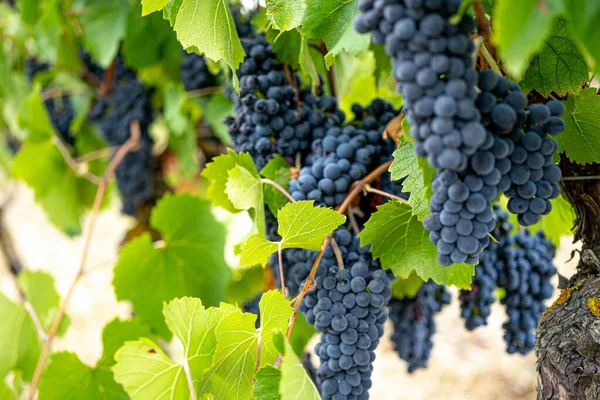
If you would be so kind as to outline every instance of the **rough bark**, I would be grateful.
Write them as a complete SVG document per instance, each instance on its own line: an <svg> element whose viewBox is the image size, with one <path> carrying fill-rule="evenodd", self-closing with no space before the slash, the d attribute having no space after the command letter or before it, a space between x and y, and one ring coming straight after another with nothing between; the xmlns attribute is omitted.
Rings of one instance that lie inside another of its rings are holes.
<svg viewBox="0 0 600 400"><path fill-rule="evenodd" d="M537 328L537 336L536 351L538 363L538 399L581 400L593 400L600 399L600 232L600 180L570 180L561 182L564 197L571 203L576 213L575 229L575 241L582 241L582 251L576 274L569 280L569 288L563 290L560 297L542 319ZM560 164L564 176L585 176L600 175L600 164L580 165L569 161L563 156Z"/></svg>

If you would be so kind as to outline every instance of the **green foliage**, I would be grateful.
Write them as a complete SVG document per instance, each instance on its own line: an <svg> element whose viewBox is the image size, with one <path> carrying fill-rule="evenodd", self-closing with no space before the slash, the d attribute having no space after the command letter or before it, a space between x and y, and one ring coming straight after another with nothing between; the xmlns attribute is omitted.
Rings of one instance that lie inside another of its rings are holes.
<svg viewBox="0 0 600 400"><path fill-rule="evenodd" d="M220 399L230 399L251 398L256 366L273 365L281 351L275 346L274 337L277 333L285 332L292 310L289 304L280 293L272 291L264 294L260 302L261 328L257 331L254 326L255 314L243 314L239 309L223 303L219 308L205 308L198 298L175 299L165 306L163 312L169 330L178 337L184 348L184 364L174 362L151 340L144 338L134 342L128 342L116 353L115 379L122 384L132 399L142 399L157 393L167 394L174 399L189 399L190 385L185 376L189 373L198 396L211 395Z"/></svg>
<svg viewBox="0 0 600 400"><path fill-rule="evenodd" d="M275 154L274 158L270 160L264 168L260 172L262 176L275 182L285 189L287 190L291 179L290 165L284 158L277 154ZM270 185L264 185L264 200L270 211L275 216L277 216L279 209L286 205L289 201L287 197L276 188Z"/></svg>
<svg viewBox="0 0 600 400"><path fill-rule="evenodd" d="M408 200L412 207L413 214L420 220L421 220L430 214L429 207L429 199L431 195L429 191L435 170L425 162L417 157L414 151L414 144L411 142L407 142L398 147L394 153L394 161L390 167L391 179L398 180L406 177L403 183L403 191L410 192L410 196Z"/></svg>
<svg viewBox="0 0 600 400"><path fill-rule="evenodd" d="M578 95L570 95L565 103L565 111L563 118L566 124L566 128L564 132L555 138L559 144L558 154L565 152L566 156L571 160L583 164L598 162L600 155L600 126L598 115L600 112L600 97L596 96L596 88L588 88L580 91Z"/></svg>
<svg viewBox="0 0 600 400"><path fill-rule="evenodd" d="M301 24L303 15L306 8L305 0L267 0L266 3L267 11L267 15L270 16L273 23L274 28L283 32L291 30L297 27Z"/></svg>
<svg viewBox="0 0 600 400"><path fill-rule="evenodd" d="M19 285L27 300L33 308L39 320L42 329L47 332L51 325L60 305L60 297L54 286L54 278L50 275L41 271L33 271L27 270L18 275L18 281ZM70 323L69 317L65 315L57 332L59 336L65 333Z"/></svg>
<svg viewBox="0 0 600 400"><path fill-rule="evenodd" d="M552 18L561 8L560 0L552 0L542 3L533 1L511 0L495 1L492 24L495 39L505 69L511 74L518 77L522 75L534 54L542 47L544 40L551 28Z"/></svg>
<svg viewBox="0 0 600 400"><path fill-rule="evenodd" d="M328 67L332 65L336 56L344 50L355 56L368 47L370 38L369 35L361 35L356 32L351 24L358 12L357 5L357 0L306 0L307 7L302 20L302 33L305 39L322 39L327 46L328 52L325 58L326 63Z"/></svg>
<svg viewBox="0 0 600 400"><path fill-rule="evenodd" d="M568 21L562 18L555 18L552 22L550 33L545 39L539 53L535 55L525 73L524 80L520 83L526 93L535 88L542 96L547 97L553 92L561 96L565 96L570 93L577 93L582 85L588 81L588 68L584 59L572 37L572 28Z"/></svg>
<svg viewBox="0 0 600 400"><path fill-rule="evenodd" d="M564 10L572 25L575 35L582 46L585 50L586 54L589 58L594 71L596 72L600 71L600 49L598 45L600 38L600 33L598 29L598 22L600 19L600 3L595 0L563 0Z"/></svg>
<svg viewBox="0 0 600 400"><path fill-rule="evenodd" d="M160 313L160 305L177 297L190 296L199 296L206 305L216 305L225 298L225 289L230 276L230 271L224 259L225 229L212 215L209 202L187 195L166 195L158 203L152 213L151 226L162 234L163 244L155 245L147 232L123 246L115 268L114 287L118 300L131 300L137 315L163 337L168 338L170 334Z"/></svg>
<svg viewBox="0 0 600 400"><path fill-rule="evenodd" d="M319 250L325 237L336 228L345 222L346 217L326 207L313 207L314 201L299 201L294 203L288 203L278 212L278 233L283 239L279 242L273 242L263 238L257 234L250 236L243 247L240 261L241 265L267 264L269 256L280 248L302 248L312 250Z"/></svg>
<svg viewBox="0 0 600 400"><path fill-rule="evenodd" d="M24 306L14 303L5 296L0 293L0 313L2 316L2 322L0 325L0 380L4 378L10 371L15 370L22 372L24 381L30 381L33 375L41 350L41 342L33 320L26 310Z"/></svg>
<svg viewBox="0 0 600 400"><path fill-rule="evenodd" d="M374 258L380 258L383 269L391 269L395 276L402 278L407 278L413 270L422 279L426 281L430 278L439 284L453 285L461 289L468 289L471 283L471 279L474 274L474 266L465 264L454 264L448 267L441 267L437 261L437 248L430 242L428 233L413 215L410 207L394 200L379 207L366 224L364 229L359 235L362 246L371 244L371 252Z"/></svg>
<svg viewBox="0 0 600 400"><path fill-rule="evenodd" d="M75 353L61 352L54 354L50 357L49 364L41 375L39 400L56 400L68 398L79 399L129 399L120 383L115 382L111 368L115 364L114 357L115 352L127 341L150 335L149 329L137 320L123 321L115 319L104 328L102 337L104 349L103 355L95 367L90 367L82 363Z"/></svg>
<svg viewBox="0 0 600 400"><path fill-rule="evenodd" d="M392 294L394 298L402 299L406 297L410 298L414 298L424 282L413 270L407 278L401 278L395 279L392 283Z"/></svg>
<svg viewBox="0 0 600 400"><path fill-rule="evenodd" d="M233 272L233 278L228 282L226 300L229 304L236 304L241 305L243 301L252 299L254 296L263 291L264 283L264 271L262 267L257 265L251 267L235 269Z"/></svg>

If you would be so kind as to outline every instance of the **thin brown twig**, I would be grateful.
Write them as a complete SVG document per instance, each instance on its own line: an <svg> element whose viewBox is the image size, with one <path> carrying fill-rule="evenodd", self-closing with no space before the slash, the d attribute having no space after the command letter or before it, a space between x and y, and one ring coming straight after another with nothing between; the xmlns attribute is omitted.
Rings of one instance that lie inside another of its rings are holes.
<svg viewBox="0 0 600 400"><path fill-rule="evenodd" d="M325 60L323 59L325 70L327 71L328 79L328 84L330 91L331 96L337 99L337 90L336 83L335 70L333 65L328 69L325 64ZM310 46L320 51L324 58L328 53L327 45L323 41L318 45L314 44Z"/></svg>
<svg viewBox="0 0 600 400"><path fill-rule="evenodd" d="M492 33L490 24L485 14L485 10L483 5L481 1L473 1L472 6L476 21L479 35L483 37L487 48L492 56L496 61L497 55L496 49L492 41Z"/></svg>
<svg viewBox="0 0 600 400"><path fill-rule="evenodd" d="M344 214L346 210L350 205L354 198L360 194L363 188L363 184L369 184L380 176L386 171L387 171L393 160L390 161L383 163L370 173L366 177L359 181L355 182L354 188L352 190L337 210L342 214Z"/></svg>
<svg viewBox="0 0 600 400"><path fill-rule="evenodd" d="M363 184L363 190L369 193L379 194L379 195L390 198L391 199L395 199L405 204L410 205L410 203L406 200L400 197L384 191L374 188L367 184Z"/></svg>
<svg viewBox="0 0 600 400"><path fill-rule="evenodd" d="M104 71L103 78L100 85L100 94L102 97L106 96L110 93L112 89L113 79L116 72L117 66L117 58L115 58L109 67L109 68Z"/></svg>
<svg viewBox="0 0 600 400"><path fill-rule="evenodd" d="M338 268L341 270L345 269L344 268L343 255L336 241L332 237L330 244L333 250L338 264Z"/></svg>
<svg viewBox="0 0 600 400"><path fill-rule="evenodd" d="M51 326L49 330L32 379L28 397L29 400L34 400L43 368L48 358L52 342L63 319L67 308L72 297L76 286L85 273L85 266L91 245L91 241L99 212L106 188L117 167L128 152L135 149L138 145L141 135L140 125L138 121L132 121L130 128L131 130L131 136L119 149L109 164L105 173L98 185L94 202L90 216L89 226L85 238L83 251L77 272L54 318Z"/></svg>
<svg viewBox="0 0 600 400"><path fill-rule="evenodd" d="M217 87L208 87L189 91L185 93L185 97L189 99L191 98L195 98L204 96L209 95L221 93L223 92L223 87L219 86L215 86Z"/></svg>
<svg viewBox="0 0 600 400"><path fill-rule="evenodd" d="M360 229L357 222L353 208L350 207L348 211L348 218L350 222L350 225L355 235L358 235L360 231Z"/></svg>
<svg viewBox="0 0 600 400"><path fill-rule="evenodd" d="M291 196L291 194L280 185L274 181L271 180L266 178L261 178L261 182L272 186L276 188L290 200L290 202L294 203L295 199Z"/></svg>
<svg viewBox="0 0 600 400"><path fill-rule="evenodd" d="M41 94L42 100L48 100L57 98L68 95L88 95L90 94L88 90L75 91L71 90L67 90L60 88L56 88L45 89Z"/></svg>
<svg viewBox="0 0 600 400"><path fill-rule="evenodd" d="M56 146L60 152L68 166L73 170L80 176L86 179L92 183L96 185L100 184L102 178L83 170L81 164L77 163L71 156L68 150L62 140L56 136L53 137L53 142Z"/></svg>
<svg viewBox="0 0 600 400"><path fill-rule="evenodd" d="M73 160L77 163L83 163L93 161L99 159L111 157L114 152L118 150L118 146L114 147L108 147L101 149L95 150L77 157Z"/></svg>

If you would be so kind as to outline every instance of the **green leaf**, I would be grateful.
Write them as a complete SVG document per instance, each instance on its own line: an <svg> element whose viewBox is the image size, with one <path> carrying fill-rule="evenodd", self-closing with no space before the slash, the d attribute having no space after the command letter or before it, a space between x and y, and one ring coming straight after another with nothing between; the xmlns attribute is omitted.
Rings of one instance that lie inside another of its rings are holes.
<svg viewBox="0 0 600 400"><path fill-rule="evenodd" d="M441 266L437 261L437 248L430 242L428 233L413 214L411 208L394 200L379 207L366 224L364 229L359 235L362 246L371 244L371 253L374 258L380 258L383 269L391 269L396 277L407 278L413 269L419 277L426 281L430 278L438 284L454 285L461 289L469 289L474 271L474 265L456 264L446 267Z"/></svg>
<svg viewBox="0 0 600 400"><path fill-rule="evenodd" d="M266 0L267 15L270 16L273 22L273 26L280 31L288 31L297 27L301 24L306 6L304 0Z"/></svg>
<svg viewBox="0 0 600 400"><path fill-rule="evenodd" d="M272 43L273 50L279 61L290 66L293 70L299 70L300 66L299 61L301 48L303 41L302 37L298 29L291 30L286 32L282 32L272 29L267 32L267 40Z"/></svg>
<svg viewBox="0 0 600 400"><path fill-rule="evenodd" d="M282 398L279 394L279 385L281 378L281 371L271 366L266 366L259 369L256 375L256 381L253 394L256 400L279 400Z"/></svg>
<svg viewBox="0 0 600 400"><path fill-rule="evenodd" d="M226 185L226 192L228 196L235 208L245 210L252 208L256 208L263 198L261 181L255 169L252 172L245 168L237 164L233 169L228 170L228 179Z"/></svg>
<svg viewBox="0 0 600 400"><path fill-rule="evenodd" d="M189 125L187 117L182 109L185 102L185 92L181 86L175 86L174 84L170 84L166 89L164 93L164 109L165 121L171 132L178 136L182 136Z"/></svg>
<svg viewBox="0 0 600 400"><path fill-rule="evenodd" d="M0 398L6 400L16 400L15 395L11 388L3 381L0 380Z"/></svg>
<svg viewBox="0 0 600 400"><path fill-rule="evenodd" d="M289 303L281 293L274 291L269 291L263 295L259 304L261 319L261 329L257 332L254 326L255 314L242 313L238 308L222 317L215 330L217 345L212 366L205 372L200 389L200 395L209 393L219 399L243 399L250 398L252 393L252 381L254 377L257 363L259 336L260 338L260 366L274 363L279 355L279 351L274 344L274 335L286 331L289 320L293 312Z"/></svg>
<svg viewBox="0 0 600 400"><path fill-rule="evenodd" d="M303 313L298 313L289 340L294 350L297 355L301 355L312 337L318 332L314 326L306 321L305 317Z"/></svg>
<svg viewBox="0 0 600 400"><path fill-rule="evenodd" d="M559 144L558 154L565 152L568 158L573 161L583 164L597 162L600 158L600 97L596 95L596 88L588 88L580 91L578 95L569 95L565 103L565 111L563 118L566 124L565 132L555 138Z"/></svg>
<svg viewBox="0 0 600 400"><path fill-rule="evenodd" d="M227 294L226 299L229 304L240 304L244 301L254 298L257 294L263 292L264 269L256 264L255 266L247 268L242 268L234 269L233 273L234 275L227 288Z"/></svg>
<svg viewBox="0 0 600 400"><path fill-rule="evenodd" d="M128 342L116 353L115 358L117 362L113 369L116 381L123 385L124 389L130 396L132 400L153 399L163 397L176 400L190 399L190 393L185 373L182 365L170 360L159 346L147 338L142 338L134 342Z"/></svg>
<svg viewBox="0 0 600 400"><path fill-rule="evenodd" d="M279 391L281 395L281 400L309 399L320 400L321 398L318 391L298 357L294 352L292 347L289 341L285 340L285 354L280 367L281 371L281 378L279 387Z"/></svg>
<svg viewBox="0 0 600 400"><path fill-rule="evenodd" d="M299 64L302 74L312 85L314 90L319 83L320 79L313 59L311 56L309 43L305 40L302 40L300 48L299 59Z"/></svg>
<svg viewBox="0 0 600 400"><path fill-rule="evenodd" d="M526 92L536 89L542 96L547 97L553 92L563 97L570 93L578 93L581 85L588 81L588 69L584 59L572 37L572 27L564 18L555 18L552 23L552 27L549 36L545 38L544 43L539 53L533 59L526 72L523 80L520 84Z"/></svg>
<svg viewBox="0 0 600 400"><path fill-rule="evenodd" d="M560 0L551 0L543 3L534 1L510 0L496 1L492 19L494 35L493 37L496 43L503 62L503 66L510 74L521 77L532 57L541 47L545 38L550 30L552 20L555 9L548 3L555 3Z"/></svg>
<svg viewBox="0 0 600 400"><path fill-rule="evenodd" d="M163 9L163 18L169 21L170 26L172 27L175 25L176 17L180 9L183 0L169 0Z"/></svg>
<svg viewBox="0 0 600 400"><path fill-rule="evenodd" d="M283 157L276 153L273 157L260 172L262 176L275 182L285 189L287 190L291 179L291 166ZM264 201L272 214L276 217L280 208L286 205L290 201L286 196L273 186L266 184L268 185L264 185Z"/></svg>
<svg viewBox="0 0 600 400"><path fill-rule="evenodd" d="M149 329L141 324L137 319L126 321L115 319L105 326L102 336L104 351L102 356L97 365L92 368L82 363L75 353L61 352L52 355L48 365L41 376L39 400L60 400L68 398L77 399L121 399L125 400L129 398L121 385L115 382L111 368L115 364L114 357L117 350L127 341L150 335Z"/></svg>
<svg viewBox="0 0 600 400"><path fill-rule="evenodd" d="M238 165L250 171L257 170L251 157L248 153L238 153L228 148L228 153L214 158L212 162L206 165L201 175L211 181L207 190L207 198L211 200L215 206L219 206L231 212L239 212L240 210L235 207L229 198L226 192L226 187L229 176L228 171L233 169Z"/></svg>
<svg viewBox="0 0 600 400"><path fill-rule="evenodd" d="M142 15L145 16L156 11L159 11L163 9L169 2L169 0L142 0Z"/></svg>
<svg viewBox="0 0 600 400"><path fill-rule="evenodd" d="M412 211L417 218L421 220L430 214L428 188L431 184L435 171L426 162L420 163L414 151L414 144L410 141L399 146L394 152L394 159L390 169L391 177L394 181L406 177L402 185L404 191L411 193L408 202L413 206Z"/></svg>
<svg viewBox="0 0 600 400"><path fill-rule="evenodd" d="M395 279L392 283L392 294L394 298L402 299L406 297L410 298L414 298L418 292L424 282L413 270L410 275L406 278L399 278Z"/></svg>
<svg viewBox="0 0 600 400"><path fill-rule="evenodd" d="M278 233L282 238L281 242L271 242L258 235L253 235L248 238L241 253L240 264L245 265L266 264L269 255L275 252L280 245L282 249L289 248L300 248L312 250L319 250L325 237L336 228L345 222L345 217L332 209L320 207L314 207L314 201L300 201L293 203L288 203L278 212Z"/></svg>
<svg viewBox="0 0 600 400"><path fill-rule="evenodd" d="M178 39L185 48L196 48L202 54L215 61L223 59L233 73L243 61L245 55L234 24L233 18L225 1L221 0L184 0L177 15L174 27ZM234 87L238 86L237 77L234 72Z"/></svg>
<svg viewBox="0 0 600 400"><path fill-rule="evenodd" d="M229 99L222 94L210 96L204 107L205 112L203 116L208 124L213 128L216 137L220 139L225 144L231 144L231 139L227 127L223 122L227 116L233 115L233 104L230 99Z"/></svg>
<svg viewBox="0 0 600 400"><path fill-rule="evenodd" d="M271 364L275 362L280 352L276 347L274 340L274 334L278 332L286 333L289 320L293 313L292 308L289 303L281 293L277 291L269 291L263 294L259 303L260 315L261 355L260 366Z"/></svg>
<svg viewBox="0 0 600 400"><path fill-rule="evenodd" d="M41 10L40 5L41 0L18 0L19 5L20 15L22 20L25 24L34 25L38 20L42 14Z"/></svg>
<svg viewBox="0 0 600 400"><path fill-rule="evenodd" d="M87 49L91 54L93 58L101 67L106 68L110 65L118 52L120 43L125 36L128 15L131 9L130 3L126 0L107 0L99 2L94 0L86 0L81 9L81 13L78 18L83 32L83 38Z"/></svg>
<svg viewBox="0 0 600 400"><path fill-rule="evenodd" d="M369 46L370 40L369 35L361 35L353 29L352 21L358 13L357 0L306 0L307 5L302 22L302 33L305 39L322 39L325 43L329 51L325 58L328 66L332 65L334 56L345 50L354 56L356 56Z"/></svg>
<svg viewBox="0 0 600 400"><path fill-rule="evenodd" d="M212 215L210 204L198 198L187 195L166 195L158 203L152 213L151 226L162 234L165 243L159 247L153 245L149 234L145 234L133 240L123 247L115 269L114 286L118 300L131 300L137 315L167 339L170 335L160 312L162 302L185 296L196 296L201 298L204 304L215 305L224 299L226 286L230 276L230 271L224 259L225 229Z"/></svg>
<svg viewBox="0 0 600 400"><path fill-rule="evenodd" d="M0 325L0 381L11 371L16 370L22 371L24 380L29 382L33 375L41 350L41 342L33 321L23 306L13 303L0 292L0 315L2 315L2 322Z"/></svg>
<svg viewBox="0 0 600 400"><path fill-rule="evenodd" d="M576 37L585 50L589 58L592 62L595 72L600 71L600 48L598 44L600 41L600 33L598 29L598 22L600 19L600 3L595 0L563 0L565 11L570 21Z"/></svg>
<svg viewBox="0 0 600 400"><path fill-rule="evenodd" d="M50 275L41 271L24 270L18 277L19 285L25 295L25 297L32 306L40 322L42 329L47 333L59 308L60 304L60 297L54 286L54 278ZM65 315L58 330L59 336L65 333L70 323L69 315Z"/></svg>
<svg viewBox="0 0 600 400"><path fill-rule="evenodd" d="M390 75L392 70L392 64L390 56L385 52L385 47L382 45L378 45L371 43L370 47L375 59L375 70L374 72L376 83L379 83L382 78Z"/></svg>

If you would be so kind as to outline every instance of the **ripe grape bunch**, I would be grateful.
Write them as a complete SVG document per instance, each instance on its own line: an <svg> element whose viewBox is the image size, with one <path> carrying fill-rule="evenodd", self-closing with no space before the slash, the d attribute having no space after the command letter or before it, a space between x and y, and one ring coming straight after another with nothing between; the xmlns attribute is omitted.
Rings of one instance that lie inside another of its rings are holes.
<svg viewBox="0 0 600 400"><path fill-rule="evenodd" d="M191 91L211 87L218 86L219 83L215 76L211 74L208 68L205 57L192 53L184 53L180 68L180 73L182 82L186 91Z"/></svg>
<svg viewBox="0 0 600 400"><path fill-rule="evenodd" d="M394 344L394 348L402 359L408 363L408 372L412 373L419 368L426 368L430 353L433 346L432 337L436 330L434 317L445 305L449 304L451 299L450 294L445 287L430 280L422 285L414 298L392 299L389 303L389 316L393 326L393 332L391 338Z"/></svg>
<svg viewBox="0 0 600 400"><path fill-rule="evenodd" d="M327 268L324 274L316 278L316 289L305 296L301 309L305 314L307 320L323 333L314 350L321 360L317 375L323 399L367 399L371 382L372 364L375 358L374 350L383 334L383 325L387 317L386 305L391 296L390 279L387 273L381 269L379 263L371 258L368 248L359 248L358 237L352 237L349 232L346 236L351 241L337 243L343 253L344 269L340 269L337 265Z"/></svg>
<svg viewBox="0 0 600 400"><path fill-rule="evenodd" d="M156 161L152 154L152 140L149 135L149 126L153 119L153 113L150 102L151 91L144 86L137 78L134 72L125 67L118 57L112 92L107 96L98 98L89 114L89 118L97 122L106 140L113 146L120 146L128 140L131 134L131 122L138 121L141 132L141 142L137 150L128 152L116 170L117 183L123 202L123 213L134 216L138 210L147 203L153 200L156 187L155 176Z"/></svg>

